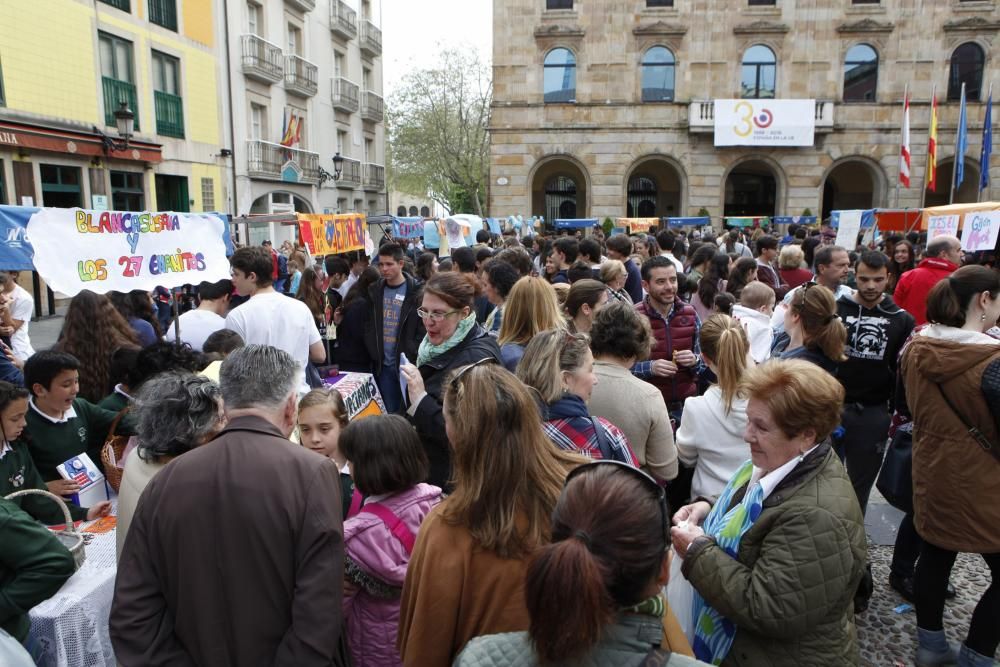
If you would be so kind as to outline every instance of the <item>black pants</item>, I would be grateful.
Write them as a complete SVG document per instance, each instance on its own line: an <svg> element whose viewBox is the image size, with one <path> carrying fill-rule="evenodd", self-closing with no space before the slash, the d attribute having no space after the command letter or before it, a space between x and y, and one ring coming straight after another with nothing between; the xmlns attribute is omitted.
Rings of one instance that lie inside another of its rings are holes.
<svg viewBox="0 0 1000 667"><path fill-rule="evenodd" d="M943 630L943 614L947 584L957 553L936 546L925 541L917 564L914 584L918 627L932 631ZM965 645L981 655L993 656L1000 641L1000 553L981 554L991 571L992 582L980 599L973 613Z"/></svg>
<svg viewBox="0 0 1000 667"><path fill-rule="evenodd" d="M916 563L921 551L923 541L915 529L912 514L906 514L901 521L897 533L890 569L890 574L909 579L914 576Z"/></svg>
<svg viewBox="0 0 1000 667"><path fill-rule="evenodd" d="M870 492L877 478L882 463L890 420L888 409L885 404L867 405L851 403L844 406L841 424L845 433L836 445L837 453L844 462L863 514L866 510Z"/></svg>

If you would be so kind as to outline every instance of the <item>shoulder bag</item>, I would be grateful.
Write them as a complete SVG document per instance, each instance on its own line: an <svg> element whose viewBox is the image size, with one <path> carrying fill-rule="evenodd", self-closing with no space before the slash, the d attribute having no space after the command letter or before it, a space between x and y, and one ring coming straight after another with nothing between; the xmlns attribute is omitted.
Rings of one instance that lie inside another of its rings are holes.
<svg viewBox="0 0 1000 667"><path fill-rule="evenodd" d="M1000 449L985 436L978 427L974 425L970 425L963 415L959 412L948 398L940 384L936 384L943 399L950 409L958 418L963 425L967 430L968 434L987 452L991 454L1000 463Z"/></svg>
<svg viewBox="0 0 1000 667"><path fill-rule="evenodd" d="M876 487L889 504L907 514L913 514L912 455L912 445L913 441L912 432L899 427L888 441L885 456L876 481Z"/></svg>

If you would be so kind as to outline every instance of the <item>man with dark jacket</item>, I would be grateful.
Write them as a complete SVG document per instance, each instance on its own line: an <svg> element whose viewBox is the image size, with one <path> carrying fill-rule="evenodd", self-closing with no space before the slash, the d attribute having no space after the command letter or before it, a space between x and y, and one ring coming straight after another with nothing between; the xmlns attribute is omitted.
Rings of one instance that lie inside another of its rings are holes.
<svg viewBox="0 0 1000 667"><path fill-rule="evenodd" d="M419 290L416 280L403 272L403 261L405 254L402 247L396 244L386 244L379 249L378 264L382 278L369 289L372 312L366 323L365 344L373 363L374 374L387 410L391 413L398 412L402 406L402 396L399 377L400 353L405 354L411 362L417 358L418 348L425 334L424 324L416 313L419 302Z"/></svg>
<svg viewBox="0 0 1000 667"><path fill-rule="evenodd" d="M159 471L145 488L128 532L119 564L110 621L110 635L118 662L126 667L158 664L179 666L212 665L326 667L336 664L342 621L341 606L344 552L339 471L333 461L287 441L296 422L297 392L304 372L289 354L272 346L250 345L233 351L221 365L220 384L228 424L210 444L190 450Z"/></svg>
<svg viewBox="0 0 1000 667"><path fill-rule="evenodd" d="M858 289L851 295L841 296L837 302L837 311L847 330L846 360L838 365L837 376L845 390L844 412L842 418L843 436L837 444L838 455L843 459L863 513L866 508L870 492L881 466L890 419L889 403L894 390L898 355L914 327L914 318L884 293L888 277L888 257L877 251L866 251L859 259L856 272Z"/></svg>

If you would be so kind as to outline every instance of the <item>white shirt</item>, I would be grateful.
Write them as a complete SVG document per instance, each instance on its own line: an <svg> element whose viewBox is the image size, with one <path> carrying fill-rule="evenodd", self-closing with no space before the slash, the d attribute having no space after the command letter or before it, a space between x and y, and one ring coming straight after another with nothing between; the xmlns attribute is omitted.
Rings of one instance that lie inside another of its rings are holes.
<svg viewBox="0 0 1000 667"><path fill-rule="evenodd" d="M342 284L339 288L335 288L337 292L340 293L341 297L346 298L349 290L358 280L358 278L353 272L349 272L349 274L347 278Z"/></svg>
<svg viewBox="0 0 1000 667"><path fill-rule="evenodd" d="M213 333L226 327L226 320L214 312L202 309L195 309L182 314L179 319L180 335L182 342L187 343L195 350L201 352L206 339Z"/></svg>
<svg viewBox="0 0 1000 667"><path fill-rule="evenodd" d="M671 253L673 252L662 252L660 255L668 259L673 263L679 276L684 273L684 264Z"/></svg>
<svg viewBox="0 0 1000 667"><path fill-rule="evenodd" d="M733 475L750 457L750 449L744 438L747 421L746 408L748 399L734 398L730 412L726 413L721 390L717 385L712 385L704 395L687 398L684 405L684 415L675 437L679 458L682 463L695 468L691 489L692 497L703 497L717 499Z"/></svg>
<svg viewBox="0 0 1000 667"><path fill-rule="evenodd" d="M225 327L240 334L246 344L269 345L283 350L293 357L300 369L304 370L309 361L309 347L321 339L311 312L303 302L276 292L267 292L254 295L247 302L232 310L225 320ZM305 393L310 390L303 377L300 393Z"/></svg>
<svg viewBox="0 0 1000 667"><path fill-rule="evenodd" d="M753 473L748 488L752 487L755 482L759 481L763 490L762 503L775 490L780 483L804 458L819 446L816 445L805 452L798 456L793 458L778 468L766 474L761 469L754 466Z"/></svg>
<svg viewBox="0 0 1000 667"><path fill-rule="evenodd" d="M752 359L759 364L767 360L770 356L770 351L773 340L773 334L769 316L765 313L736 304L732 310L732 315L743 327L746 331L749 339Z"/></svg>
<svg viewBox="0 0 1000 667"><path fill-rule="evenodd" d="M14 299L10 307L10 312L12 319L23 321L22 326L11 335L11 347L15 357L23 361L34 354L28 333L30 321L34 311L33 297L23 288L16 283L11 295Z"/></svg>
<svg viewBox="0 0 1000 667"><path fill-rule="evenodd" d="M45 419L55 424L65 423L77 416L74 407L71 405L63 414L60 418L54 418L40 410L34 403L33 397L29 397L29 407Z"/></svg>

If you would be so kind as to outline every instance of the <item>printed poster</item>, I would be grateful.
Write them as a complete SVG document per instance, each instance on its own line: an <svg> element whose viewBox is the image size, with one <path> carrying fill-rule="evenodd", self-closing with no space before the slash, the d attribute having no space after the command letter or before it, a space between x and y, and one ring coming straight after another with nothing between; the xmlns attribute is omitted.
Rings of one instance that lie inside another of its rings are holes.
<svg viewBox="0 0 1000 667"><path fill-rule="evenodd" d="M714 103L714 146L814 146L816 102L811 99L794 100L762 99L716 99Z"/></svg>

